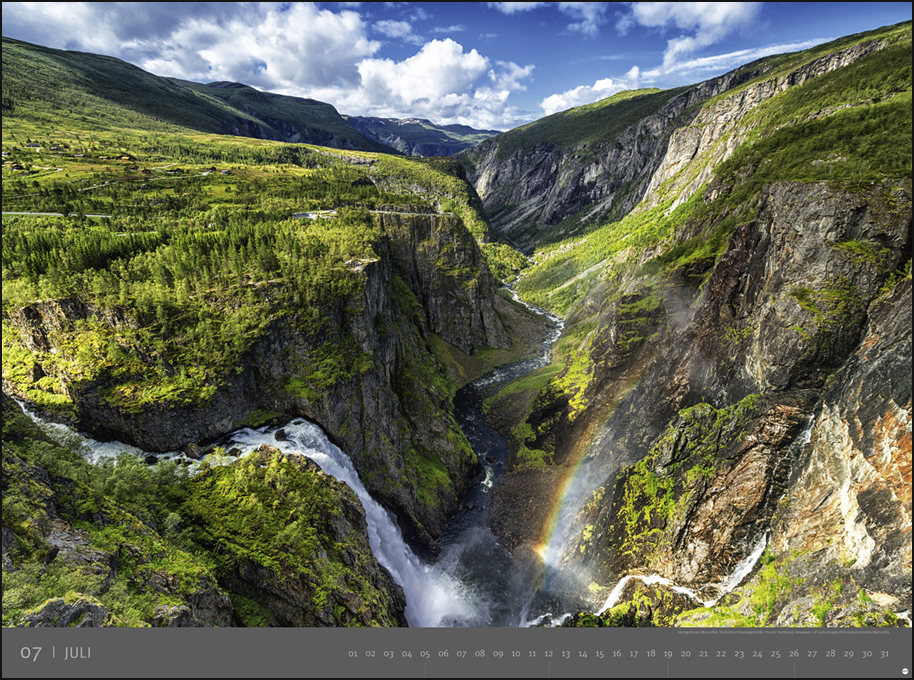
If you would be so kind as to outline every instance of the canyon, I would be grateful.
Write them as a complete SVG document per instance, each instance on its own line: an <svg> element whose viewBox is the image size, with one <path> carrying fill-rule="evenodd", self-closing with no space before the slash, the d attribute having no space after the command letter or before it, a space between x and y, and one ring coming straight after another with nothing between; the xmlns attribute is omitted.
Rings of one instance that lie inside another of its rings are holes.
<svg viewBox="0 0 914 680"><path fill-rule="evenodd" d="M379 238L335 270L358 284L347 291L292 305L276 284L260 283L249 296L272 314L205 400L129 405L108 398L120 375L108 368L89 377L60 360L83 327L98 323L111 336L126 335L142 316L75 296L31 301L5 311L5 391L35 408L33 385L51 383L70 410L39 407L36 412L100 439L114 439L185 462L188 446L221 446L233 431L311 421L348 457L370 497L392 515L410 549L432 563L449 551L441 539L474 508L465 499L496 465L489 449L475 451L454 415L457 393L496 369L538 356L551 323L499 286L492 246L514 242L533 259L515 285L520 297L565 318L547 365L534 364L481 390L480 407L506 443L484 528L534 583L546 573L550 586L532 590L524 623L549 614L566 626L910 626L911 594L911 314L910 23L789 56L763 59L688 89L628 93L573 114L601 122L597 137L570 140L563 114L496 136L458 154L447 177L385 175L376 156L340 153L361 184L422 197L429 209L369 216ZM368 549L365 511L350 489L301 458L263 446L242 460L209 467L182 484L180 536L164 519L121 507L29 451L59 446L4 396L4 499L16 489L17 509L3 529L4 580L37 553L109 580L128 572L141 592L164 595L148 625L405 625L406 595ZM296 512L285 504L300 484L314 491L313 532L285 557L283 544L247 525L245 492L257 498L263 527L280 526ZM118 618L89 594L77 603L54 599L15 615L15 625L117 625ZM219 304L242 307L245 300L227 294ZM125 528L114 538L103 528L115 521ZM221 488L237 505L216 503ZM190 557L190 546L218 557Z"/></svg>

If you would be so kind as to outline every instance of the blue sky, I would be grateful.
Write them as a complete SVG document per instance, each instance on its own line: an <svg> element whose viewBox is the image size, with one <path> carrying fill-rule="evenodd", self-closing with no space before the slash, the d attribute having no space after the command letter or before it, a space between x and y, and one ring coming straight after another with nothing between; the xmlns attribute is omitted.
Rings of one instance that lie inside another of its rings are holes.
<svg viewBox="0 0 914 680"><path fill-rule="evenodd" d="M2 3L3 35L50 47L116 56L155 74L205 82L232 79L264 90L328 101L344 114L389 117L419 116L441 123L505 130L567 108L596 101L622 90L643 87L667 88L700 82L768 54L800 50L839 37L911 19L911 3L709 3L379 3Z"/></svg>

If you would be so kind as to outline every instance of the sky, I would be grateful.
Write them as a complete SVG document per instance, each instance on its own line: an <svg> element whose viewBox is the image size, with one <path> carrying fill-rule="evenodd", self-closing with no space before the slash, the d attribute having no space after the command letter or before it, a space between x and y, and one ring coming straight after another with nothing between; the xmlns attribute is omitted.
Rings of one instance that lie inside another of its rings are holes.
<svg viewBox="0 0 914 680"><path fill-rule="evenodd" d="M848 2L831 3L749 2L640 2L620 3L530 2L438 3L408 2L318 3L4 2L2 8L3 35L43 46L115 56L154 74L200 82L236 81L261 90L331 102L341 114L395 118L422 117L440 124L464 124L480 129L506 130L572 107L597 101L623 90L649 87L666 88L698 83L766 55L802 50L843 36L911 19L912 3Z"/></svg>

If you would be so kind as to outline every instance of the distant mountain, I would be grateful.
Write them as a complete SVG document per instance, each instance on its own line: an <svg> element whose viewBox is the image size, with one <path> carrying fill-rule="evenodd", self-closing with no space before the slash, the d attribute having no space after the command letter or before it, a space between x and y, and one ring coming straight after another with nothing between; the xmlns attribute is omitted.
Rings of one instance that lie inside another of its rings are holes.
<svg viewBox="0 0 914 680"><path fill-rule="evenodd" d="M501 133L497 130L479 130L465 125L438 125L426 119L418 118L408 118L402 119L350 116L342 116L351 126L373 140L391 147L407 155L416 156L449 156L476 145L485 140Z"/></svg>
<svg viewBox="0 0 914 680"><path fill-rule="evenodd" d="M389 153L391 149L368 138L348 125L332 105L313 100L264 92L239 83L215 82L206 85L156 76L116 58L80 52L56 50L3 37L2 41L3 59L2 105L4 117L25 118L43 123L76 122L82 127L117 128L164 131L176 128L195 131Z"/></svg>

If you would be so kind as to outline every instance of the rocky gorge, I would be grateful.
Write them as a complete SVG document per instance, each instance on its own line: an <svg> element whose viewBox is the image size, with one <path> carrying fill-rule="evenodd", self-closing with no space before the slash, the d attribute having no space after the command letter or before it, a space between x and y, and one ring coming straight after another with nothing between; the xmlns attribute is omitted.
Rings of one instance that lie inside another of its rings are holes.
<svg viewBox="0 0 914 680"><path fill-rule="evenodd" d="M760 185L747 203L730 204L720 213L688 205L723 205L753 173L752 166L724 179L719 168L748 138L765 138L756 108L768 99L865 60L889 45L876 39L845 47L772 79L765 60L675 96L655 114L622 131L599 157L609 169L597 171L567 161L585 147L526 146L510 155L498 153L499 137L466 153L470 174L486 207L509 233L527 223L540 229L523 231L529 242L562 238L549 228L570 216L608 209L621 185L637 186L635 215L662 206L666 215L682 213L664 241L603 259L584 273L551 288L578 286L579 296L567 307L566 333L578 327L577 350L587 358L567 362L559 375L531 396L507 427L526 427L527 438L518 445L546 451L560 467L506 481L496 532L510 545L557 543L562 569L579 576L572 588L582 593L590 583L595 612L606 588L628 576L658 577L666 583L633 580L612 609L568 625L671 625L684 609L705 612L681 617L676 625L895 625L898 613L910 612L910 323L911 179L848 184L778 181ZM564 504L578 510L564 544L554 538L555 509L528 525L515 505L526 487L546 497L564 494L573 486L590 492ZM724 591L729 573L766 540L764 566L742 588ZM547 266L558 272L595 236L568 236ZM731 225L715 254L700 251L728 218ZM822 107L804 120L833 116L841 107ZM693 600L671 590L669 584L693 589ZM758 593L771 591L777 594L761 607ZM695 96L712 103L688 109ZM654 129L650 147L641 139ZM643 604L637 623L630 616Z"/></svg>
<svg viewBox="0 0 914 680"><path fill-rule="evenodd" d="M535 255L517 285L521 294L564 317L564 332L553 348L550 362L485 394L489 421L507 440L506 473L493 488L486 528L523 570L536 561L523 621L566 612L568 626L904 626L911 609L911 168L878 163L889 139L907 141L891 153L910 156L910 23L786 57L763 59L689 89L631 94L495 137L459 154L471 203L494 228ZM545 322L500 293L479 240L437 195L437 213L374 212L372 255L343 263L359 284L355 293L291 306L268 283L255 287L259 301L276 300L275 314L206 401L126 408L109 398L115 374L87 381L60 368L69 333L88 320L116 329L138 323L130 314L70 298L38 301L5 314L29 356L27 370L4 371L4 390L28 402L27 384L58 381L74 405L69 420L82 431L163 453L195 444L220 445L232 430L308 419L348 456L370 497L394 516L408 545L430 560L441 553L440 538L474 508L460 503L494 464L487 451L472 449L455 416L455 392L489 371L539 352ZM347 485L328 479L318 465L267 447L236 462L204 469L176 496L175 517L130 512L101 497L90 473L53 468L43 451L52 445L4 398L4 568L14 574L29 551L74 564L105 581L113 573L129 574L138 593L159 593L152 625L405 625L406 595L368 547L365 511ZM13 616L16 625L111 624L99 602L53 600ZM569 144L569 126L600 119L600 135ZM884 71L894 74L858 91L847 84ZM309 510L296 521L295 501ZM859 131L849 142L842 124ZM409 191L432 194L415 181ZM130 528L113 537L114 522Z"/></svg>

